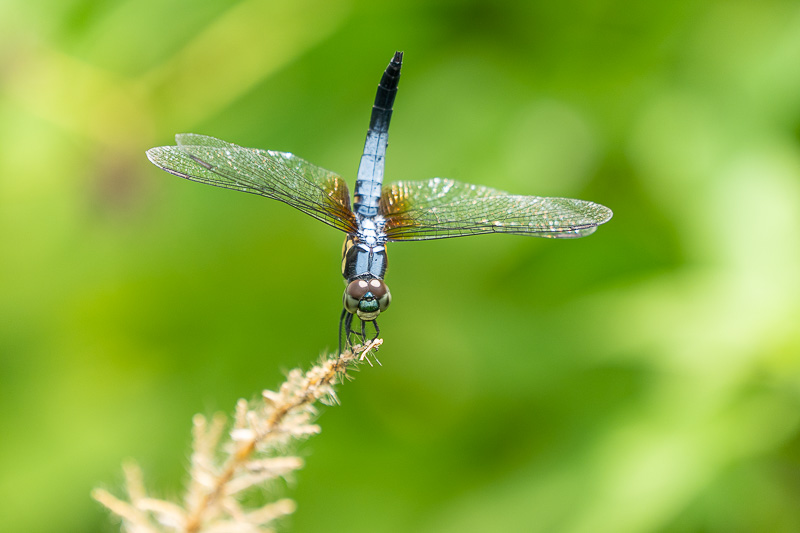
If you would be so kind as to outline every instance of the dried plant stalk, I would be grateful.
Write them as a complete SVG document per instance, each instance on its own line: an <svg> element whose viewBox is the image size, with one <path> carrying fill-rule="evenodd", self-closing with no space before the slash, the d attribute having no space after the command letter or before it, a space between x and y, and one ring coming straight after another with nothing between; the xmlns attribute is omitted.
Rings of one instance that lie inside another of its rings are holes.
<svg viewBox="0 0 800 533"><path fill-rule="evenodd" d="M264 390L261 399L253 402L238 400L233 426L225 439L226 417L219 415L209 421L203 415L195 415L193 422L193 451L191 456L190 479L183 501L179 503L149 497L145 489L141 470L135 464L127 464L124 468L128 501L120 499L103 489L94 489L92 496L121 519L123 529L129 533L261 533L270 531L276 520L295 511L295 503L289 499L281 499L254 509L245 508L240 500L247 490L289 475L303 466L302 459L285 454L289 443L320 432L320 427L312 422L317 412L314 404L319 401L328 405L339 402L333 387L348 378L347 369L368 360L368 355L383 342L379 339L322 361L306 372L294 368L277 391Z"/></svg>

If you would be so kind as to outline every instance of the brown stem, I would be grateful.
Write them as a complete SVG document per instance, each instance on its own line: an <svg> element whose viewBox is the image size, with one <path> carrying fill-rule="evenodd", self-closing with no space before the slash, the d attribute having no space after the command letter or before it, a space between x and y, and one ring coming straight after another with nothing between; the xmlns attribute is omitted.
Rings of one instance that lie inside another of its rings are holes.
<svg viewBox="0 0 800 533"><path fill-rule="evenodd" d="M345 371L348 365L356 360L356 354L348 351L339 355L336 360L329 360L325 362L326 372L320 377L308 377L302 387L302 394L294 401L275 407L269 418L266 431L243 444L229 460L225 466L220 476L216 479L213 489L209 492L205 493L197 505L188 516L185 527L185 533L196 533L200 531L204 515L220 496L228 482L232 479L237 470L247 461L256 449L258 443L272 432L291 411L317 399L314 395L312 388L330 384L334 381L337 375ZM376 345L372 343L353 351L362 354Z"/></svg>

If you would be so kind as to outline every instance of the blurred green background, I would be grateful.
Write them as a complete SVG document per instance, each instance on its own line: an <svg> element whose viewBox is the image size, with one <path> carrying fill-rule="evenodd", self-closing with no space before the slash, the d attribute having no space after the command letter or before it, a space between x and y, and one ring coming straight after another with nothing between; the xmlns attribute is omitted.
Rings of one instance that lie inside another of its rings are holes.
<svg viewBox="0 0 800 533"><path fill-rule="evenodd" d="M497 236L392 245L387 279L395 301L382 320L382 367L368 368L340 390L342 406L323 410L322 434L299 447L308 464L285 491L299 503L286 529L296 532L795 532L800 530L800 11L797 1L413 1L396 4L360 0L218 1L6 0L0 4L0 464L2 531L111 532L119 528L88 495L94 485L121 492L121 461L130 456L143 464L147 484L158 496L178 495L185 477L192 414L232 410L235 400L278 385L286 369L308 365L335 343L343 284L340 274L341 234L277 202L179 180L149 165L143 152L187 131L296 154L354 180L378 78L396 49L406 53L388 153L387 180L447 177L527 194L577 197L611 206L616 217L591 237L570 242Z"/></svg>

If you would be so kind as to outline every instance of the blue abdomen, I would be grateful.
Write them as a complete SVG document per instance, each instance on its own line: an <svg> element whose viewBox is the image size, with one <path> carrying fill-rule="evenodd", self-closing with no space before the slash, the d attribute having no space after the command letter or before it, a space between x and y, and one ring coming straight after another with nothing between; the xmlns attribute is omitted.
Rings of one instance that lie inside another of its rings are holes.
<svg viewBox="0 0 800 533"><path fill-rule="evenodd" d="M388 143L388 131L392 113L392 108L397 91L402 63L402 52L396 52L394 57L386 69L380 81L372 111L369 129L367 135L364 149L358 170L354 196L354 211L365 217L375 217L378 213L378 205L383 181L385 156Z"/></svg>

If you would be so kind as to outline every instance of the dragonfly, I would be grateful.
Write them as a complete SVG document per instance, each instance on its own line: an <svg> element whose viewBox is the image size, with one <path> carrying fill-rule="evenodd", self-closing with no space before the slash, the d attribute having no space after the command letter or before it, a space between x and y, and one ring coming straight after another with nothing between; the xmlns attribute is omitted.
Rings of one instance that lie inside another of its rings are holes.
<svg viewBox="0 0 800 533"><path fill-rule="evenodd" d="M342 273L345 283L339 326L339 352L353 347L353 339L367 343L367 323L372 324L375 332L372 341L381 333L376 319L389 307L392 297L384 278L388 264L386 245L391 242L416 241L498 233L554 238L577 238L589 235L612 218L612 211L603 205L578 199L516 195L486 186L469 184L439 177L418 181L401 180L383 186L384 167L389 128L403 60L403 52L396 52L381 77L371 114L367 135L356 178L352 205L346 181L338 174L314 165L291 153L243 147L213 137L190 133L176 135L176 145L151 148L145 153L151 162L167 172L188 180L259 195L282 202L346 234L342 256ZM354 316L360 320L360 331L354 328Z"/></svg>

